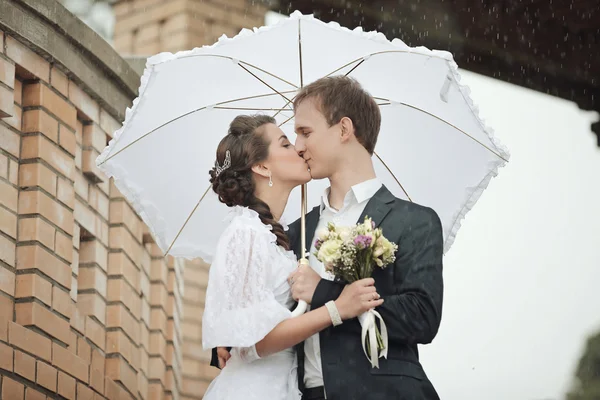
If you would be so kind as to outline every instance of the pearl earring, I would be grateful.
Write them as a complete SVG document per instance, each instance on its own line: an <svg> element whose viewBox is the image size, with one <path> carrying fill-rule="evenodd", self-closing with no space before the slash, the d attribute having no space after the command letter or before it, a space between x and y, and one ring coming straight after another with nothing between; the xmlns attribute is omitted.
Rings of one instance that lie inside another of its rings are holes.
<svg viewBox="0 0 600 400"><path fill-rule="evenodd" d="M273 187L272 175L270 171L269 172L269 184L268 182L269 187Z"/></svg>

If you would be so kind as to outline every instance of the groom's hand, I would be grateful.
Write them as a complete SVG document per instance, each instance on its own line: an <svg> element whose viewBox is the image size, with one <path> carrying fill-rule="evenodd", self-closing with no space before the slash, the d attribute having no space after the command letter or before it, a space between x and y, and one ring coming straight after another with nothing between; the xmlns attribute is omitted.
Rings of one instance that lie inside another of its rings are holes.
<svg viewBox="0 0 600 400"><path fill-rule="evenodd" d="M298 269L291 274L288 279L291 286L291 292L293 297L296 301L303 300L310 304L317 286L321 279L321 277L308 265L304 264L300 264Z"/></svg>
<svg viewBox="0 0 600 400"><path fill-rule="evenodd" d="M225 368L227 362L231 356L230 354L225 347L217 347L217 351L219 367L221 369Z"/></svg>

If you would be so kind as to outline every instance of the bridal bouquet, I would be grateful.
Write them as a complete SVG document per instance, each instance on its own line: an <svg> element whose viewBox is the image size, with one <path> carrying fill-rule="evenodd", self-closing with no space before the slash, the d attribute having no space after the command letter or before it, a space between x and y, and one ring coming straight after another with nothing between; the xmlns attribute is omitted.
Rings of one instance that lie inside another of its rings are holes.
<svg viewBox="0 0 600 400"><path fill-rule="evenodd" d="M398 246L384 237L381 228L376 228L374 222L366 216L364 222L351 227L339 227L332 223L328 224L327 228L317 233L315 245L317 259L323 263L327 271L331 273L337 278L349 283L372 276L374 268L384 268L395 261L395 254ZM378 358L387 357L387 329L383 320L377 311L370 310L358 317L362 327L362 341L363 349L372 366L378 368ZM376 319L380 321L381 328L376 324Z"/></svg>

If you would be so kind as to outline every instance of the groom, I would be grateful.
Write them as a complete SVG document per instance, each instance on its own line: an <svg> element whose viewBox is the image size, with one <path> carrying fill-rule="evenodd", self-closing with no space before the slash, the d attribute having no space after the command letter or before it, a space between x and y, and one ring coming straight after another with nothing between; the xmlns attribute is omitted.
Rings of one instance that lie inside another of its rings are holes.
<svg viewBox="0 0 600 400"><path fill-rule="evenodd" d="M434 400L439 398L419 362L417 345L430 343L437 333L441 319L443 292L442 265L443 244L441 222L432 209L396 198L376 177L371 159L380 129L381 115L375 100L353 79L343 76L322 78L301 89L294 101L296 139L295 148L308 164L314 179L329 178L331 187L323 194L321 203L306 215L306 240L310 267L302 266L290 276L294 299L307 301L312 308L317 308L341 295L344 284L329 279L322 264L314 256L314 232L332 222L338 225L353 225L369 216L389 240L399 244L395 263L384 269L375 269L373 276L377 290L386 301L377 310L387 325L389 341L388 358L379 360L379 368L372 368L363 351L360 338L361 326L357 319L345 321L342 325L328 328L297 346L299 386L305 400L363 399ZM301 255L300 221L295 221L287 232L296 255ZM218 358L214 351L212 364L216 366Z"/></svg>

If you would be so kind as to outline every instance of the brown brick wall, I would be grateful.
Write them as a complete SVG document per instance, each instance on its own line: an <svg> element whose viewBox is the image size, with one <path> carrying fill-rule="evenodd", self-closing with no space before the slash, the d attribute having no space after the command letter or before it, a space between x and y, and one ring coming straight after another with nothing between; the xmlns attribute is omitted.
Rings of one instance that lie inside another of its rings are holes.
<svg viewBox="0 0 600 400"><path fill-rule="evenodd" d="M116 21L114 37L114 47L123 55L151 55L164 51L175 52L214 43L221 35L234 36L243 28L261 27L264 23L264 18L267 8L258 1L234 0L171 0L167 1L153 0L123 0L117 2L114 7Z"/></svg>
<svg viewBox="0 0 600 400"><path fill-rule="evenodd" d="M0 398L13 400L57 398L76 399L179 399L182 385L182 352L183 275L182 264L171 258L164 258L143 223L117 189L95 166L95 160L119 122L69 77L69 73L38 55L22 42L0 30Z"/></svg>
<svg viewBox="0 0 600 400"><path fill-rule="evenodd" d="M267 8L259 2L240 0L172 0L164 2L159 0L129 0L117 2L114 6L116 20L114 46L123 55L134 55L147 56L163 51L175 52L214 43L223 33L232 38L243 28L250 28L262 26ZM171 345L175 352L168 352L176 363L170 370L167 366L167 376L171 370L175 377L179 376L182 400L200 400L211 380L218 374L218 370L209 366L210 353L202 350L201 337L201 323L208 276L208 265L200 260L185 263L184 274L185 293L171 307L179 315L183 315L181 326L182 336ZM162 273L161 260L152 259L151 281ZM160 297L165 296L161 288L153 284L153 293ZM156 357L155 365L163 371L162 358ZM162 319L162 311L156 310L155 314L156 318Z"/></svg>

